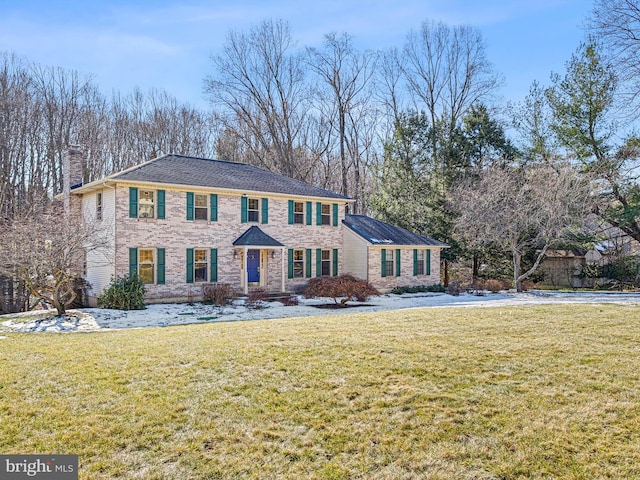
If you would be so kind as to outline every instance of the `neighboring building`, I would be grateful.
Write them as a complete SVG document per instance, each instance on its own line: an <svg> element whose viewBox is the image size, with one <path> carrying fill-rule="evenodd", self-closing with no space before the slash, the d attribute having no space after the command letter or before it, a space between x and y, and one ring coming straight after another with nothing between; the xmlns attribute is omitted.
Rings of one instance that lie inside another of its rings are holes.
<svg viewBox="0 0 640 480"><path fill-rule="evenodd" d="M579 288L590 288L607 281L607 278L593 278L583 274L593 269L587 267L603 267L606 274L606 267L625 257L640 257L640 243L619 229L607 223L593 215L588 224L588 232L600 240L590 249L548 250L540 267L543 277L542 284L554 288L564 287Z"/></svg>
<svg viewBox="0 0 640 480"><path fill-rule="evenodd" d="M398 285L439 284L439 251L445 245L391 226L391 243L376 245L371 238L377 230L358 230L357 225L380 228L383 224L360 216L344 215L353 199L246 164L176 155L166 155L85 185L78 184L71 173L69 208L73 216L82 213L86 219L102 223L111 245L106 251L88 253L85 262L85 277L92 286L89 299L92 304L114 277L136 272L146 285L147 301L178 301L200 297L202 284L219 282L228 284L246 293L254 286L271 291L293 291L313 276L334 275L351 272L384 291ZM81 166L81 151L69 150L71 169ZM388 249L389 253L382 270L380 264ZM408 240L396 241L402 231ZM419 265L412 270L412 256ZM367 267L363 270L363 257Z"/></svg>

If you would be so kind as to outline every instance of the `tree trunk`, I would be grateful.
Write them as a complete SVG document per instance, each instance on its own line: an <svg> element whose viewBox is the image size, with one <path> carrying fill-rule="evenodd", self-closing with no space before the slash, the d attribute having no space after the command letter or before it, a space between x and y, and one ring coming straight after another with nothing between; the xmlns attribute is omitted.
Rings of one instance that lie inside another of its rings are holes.
<svg viewBox="0 0 640 480"><path fill-rule="evenodd" d="M445 259L443 262L444 277L443 281L444 287L447 287L449 284L449 277L448 264L448 260Z"/></svg>
<svg viewBox="0 0 640 480"><path fill-rule="evenodd" d="M514 279L516 287L516 292L523 292L522 285L522 279L520 278L521 260L521 254L514 249L513 257L514 271Z"/></svg>

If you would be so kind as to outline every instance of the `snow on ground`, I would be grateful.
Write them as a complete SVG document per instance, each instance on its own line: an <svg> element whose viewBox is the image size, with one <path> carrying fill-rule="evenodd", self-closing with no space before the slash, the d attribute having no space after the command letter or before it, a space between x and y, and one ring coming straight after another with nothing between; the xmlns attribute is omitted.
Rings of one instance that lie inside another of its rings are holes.
<svg viewBox="0 0 640 480"><path fill-rule="evenodd" d="M584 303L607 303L640 305L640 293L531 291L523 293L513 292L481 295L463 294L456 296L440 293L426 293L397 295L391 294L371 298L364 304L358 304L346 309L332 309L318 308L313 305L332 303L332 299L307 299L300 297L298 306L285 306L279 302L264 303L262 308L248 308L241 299L230 306L220 307L201 304L151 304L144 310L126 311L90 308L69 311L66 317L62 319L55 317L55 311L48 311L51 316L40 320L20 321L20 315L33 315L33 312L12 316L12 320L0 321L0 330L19 332L81 332L114 329L154 327L196 323L255 320L365 312L371 312L424 307L474 307L543 304Z"/></svg>

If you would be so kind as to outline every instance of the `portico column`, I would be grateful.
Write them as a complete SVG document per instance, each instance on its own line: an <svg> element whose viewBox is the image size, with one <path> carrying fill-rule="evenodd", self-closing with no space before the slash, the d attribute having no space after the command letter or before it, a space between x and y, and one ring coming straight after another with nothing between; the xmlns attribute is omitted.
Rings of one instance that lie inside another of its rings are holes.
<svg viewBox="0 0 640 480"><path fill-rule="evenodd" d="M242 270L243 290L245 295L249 294L248 293L248 283L247 266L248 254L248 250L246 246L244 246L242 252L243 259L242 266Z"/></svg>
<svg viewBox="0 0 640 480"><path fill-rule="evenodd" d="M285 268L286 261L285 257L286 251L286 250L285 246L281 247L281 291L284 292L286 291L285 284L286 279Z"/></svg>

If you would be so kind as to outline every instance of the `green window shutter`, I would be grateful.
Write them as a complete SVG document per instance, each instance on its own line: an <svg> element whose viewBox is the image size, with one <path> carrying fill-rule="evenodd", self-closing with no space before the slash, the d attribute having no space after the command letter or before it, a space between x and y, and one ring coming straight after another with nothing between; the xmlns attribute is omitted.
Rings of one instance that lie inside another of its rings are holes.
<svg viewBox="0 0 640 480"><path fill-rule="evenodd" d="M307 214L306 223L308 225L312 225L312 202L308 201L307 203L306 201L306 216Z"/></svg>
<svg viewBox="0 0 640 480"><path fill-rule="evenodd" d="M210 194L210 221L213 222L217 222L218 220L218 195L216 194Z"/></svg>
<svg viewBox="0 0 640 480"><path fill-rule="evenodd" d="M129 218L138 218L138 188L134 187L129 187Z"/></svg>
<svg viewBox="0 0 640 480"><path fill-rule="evenodd" d="M426 271L426 275L431 275L431 251L430 249L426 251L426 268L425 273Z"/></svg>
<svg viewBox="0 0 640 480"><path fill-rule="evenodd" d="M320 202L316 202L316 225L321 226L322 224L322 205Z"/></svg>
<svg viewBox="0 0 640 480"><path fill-rule="evenodd" d="M268 224L268 198L262 198L262 219L261 223L264 224Z"/></svg>
<svg viewBox="0 0 640 480"><path fill-rule="evenodd" d="M338 249L333 249L333 254L332 271L332 275L334 276L338 276Z"/></svg>
<svg viewBox="0 0 640 480"><path fill-rule="evenodd" d="M414 276L418 275L418 251L417 249L413 249L413 274Z"/></svg>
<svg viewBox="0 0 640 480"><path fill-rule="evenodd" d="M306 265L306 278L310 278L312 274L312 250L310 249L306 249L305 255Z"/></svg>
<svg viewBox="0 0 640 480"><path fill-rule="evenodd" d="M165 219L165 190L157 190L157 218L160 219Z"/></svg>
<svg viewBox="0 0 640 480"><path fill-rule="evenodd" d="M186 250L186 283L194 283L194 249L190 248Z"/></svg>
<svg viewBox="0 0 640 480"><path fill-rule="evenodd" d="M248 219L248 199L246 196L242 196L244 197L241 197L241 223L247 223Z"/></svg>
<svg viewBox="0 0 640 480"><path fill-rule="evenodd" d="M129 275L130 277L137 276L138 272L138 249L136 248L129 248Z"/></svg>
<svg viewBox="0 0 640 480"><path fill-rule="evenodd" d="M293 249L288 249L288 278L290 279L294 277L294 265L293 261L294 251Z"/></svg>
<svg viewBox="0 0 640 480"><path fill-rule="evenodd" d="M382 249L381 252L381 275L382 277L386 277L387 276L386 267L386 249Z"/></svg>
<svg viewBox="0 0 640 480"><path fill-rule="evenodd" d="M288 224L290 225L294 224L294 201L289 199L288 204Z"/></svg>
<svg viewBox="0 0 640 480"><path fill-rule="evenodd" d="M210 282L218 282L218 249L214 248L210 250Z"/></svg>
<svg viewBox="0 0 640 480"><path fill-rule="evenodd" d="M322 275L322 249L318 248L317 250L316 248L316 276L319 277Z"/></svg>
<svg viewBox="0 0 640 480"><path fill-rule="evenodd" d="M192 192L187 192L186 195L186 218L189 222L190 221L194 220L194 193Z"/></svg>
<svg viewBox="0 0 640 480"><path fill-rule="evenodd" d="M157 284L165 284L165 248L159 248L156 250L157 258Z"/></svg>
<svg viewBox="0 0 640 480"><path fill-rule="evenodd" d="M338 226L338 210L339 208L337 203L334 203L333 206L333 226L336 227Z"/></svg>
<svg viewBox="0 0 640 480"><path fill-rule="evenodd" d="M396 276L401 276L401 251L400 249L396 249Z"/></svg>

